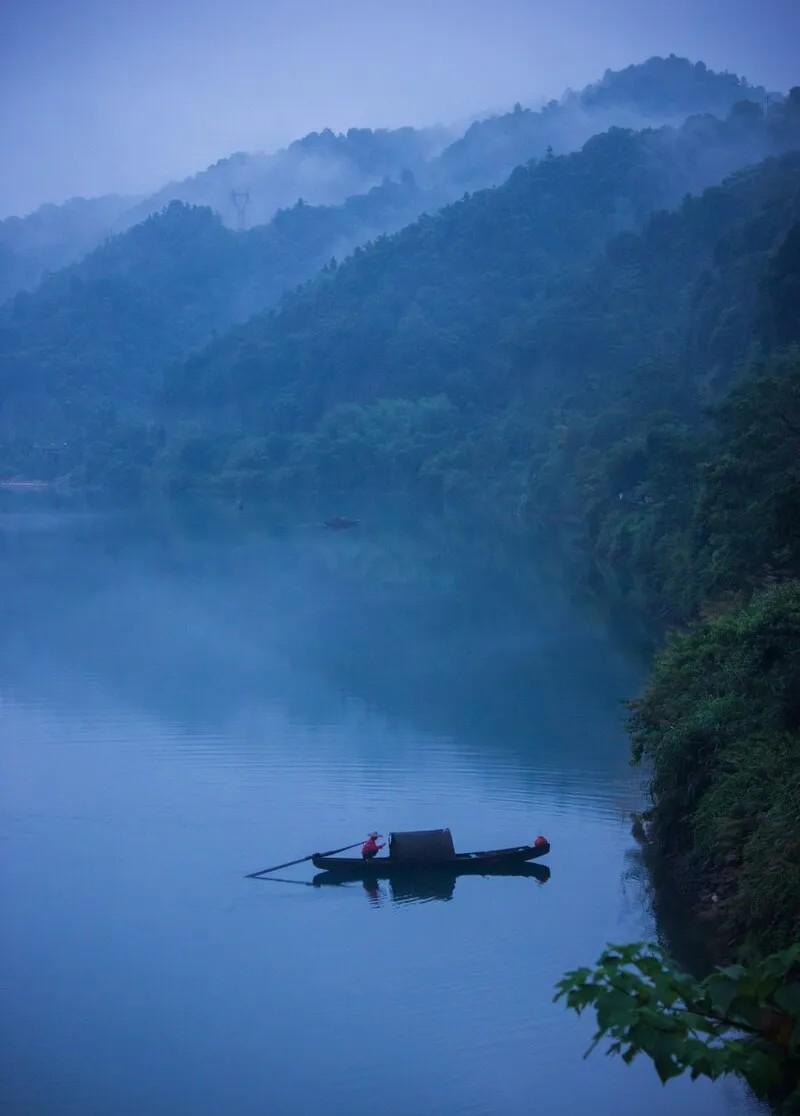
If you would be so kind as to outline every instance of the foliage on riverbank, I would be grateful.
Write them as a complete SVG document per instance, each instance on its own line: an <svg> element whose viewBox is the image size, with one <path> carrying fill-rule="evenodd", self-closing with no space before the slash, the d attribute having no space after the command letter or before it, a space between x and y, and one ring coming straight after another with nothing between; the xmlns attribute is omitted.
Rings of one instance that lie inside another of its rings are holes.
<svg viewBox="0 0 800 1116"><path fill-rule="evenodd" d="M650 616L666 617L683 626L657 657L645 696L634 705L631 726L635 758L647 760L651 770L650 847L689 902L707 921L717 954L731 956L745 940L763 950L782 948L800 938L800 352L792 347L756 363L715 414L713 427L691 426L667 415L641 418L650 427L644 437L634 428L627 437L637 445L639 479L632 495L597 499L587 519L586 546L594 561ZM623 461L619 443L607 448L606 464Z"/></svg>
<svg viewBox="0 0 800 1116"><path fill-rule="evenodd" d="M650 761L652 805L651 835L660 853L672 861L675 872L693 883L695 894L703 894L723 949L729 951L752 935L761 949L778 948L800 938L800 583L792 582L757 593L748 605L672 638L657 659L645 696L634 704L631 725L634 756Z"/></svg>
<svg viewBox="0 0 800 1116"><path fill-rule="evenodd" d="M741 1077L759 1097L771 1100L784 1113L800 1113L800 944L746 966L734 965L718 969L701 981L677 970L657 946L635 943L607 948L593 968L584 967L567 973L557 986L557 998L579 1014L589 1006L596 1010L598 1027L590 1050L607 1037L611 1040L608 1052L620 1055L628 1064L642 1052L651 1058L663 1083L688 1071L693 1080L699 1077L714 1079L731 1074Z"/></svg>
<svg viewBox="0 0 800 1116"><path fill-rule="evenodd" d="M585 539L594 561L652 616L665 616L690 628L672 637L656 660L647 692L635 706L631 725L635 758L645 758L652 767L650 829L653 850L668 866L670 876L709 921L718 953L730 955L746 939L762 949L781 948L800 937L800 353L795 346L759 360L717 411L710 429L658 415L641 419L650 426L644 438L635 429L626 437L638 445L638 486L624 499L609 497L595 502ZM620 461L622 442L608 447L606 462ZM787 314L779 339L792 340L788 326L799 327Z"/></svg>
<svg viewBox="0 0 800 1116"><path fill-rule="evenodd" d="M682 622L747 599L760 586L800 575L800 350L796 346L754 361L740 382L713 413L712 423L688 422L673 412L650 412L642 399L627 428L575 462L571 480L581 495L579 504L585 529L585 545L608 585L651 614Z"/></svg>

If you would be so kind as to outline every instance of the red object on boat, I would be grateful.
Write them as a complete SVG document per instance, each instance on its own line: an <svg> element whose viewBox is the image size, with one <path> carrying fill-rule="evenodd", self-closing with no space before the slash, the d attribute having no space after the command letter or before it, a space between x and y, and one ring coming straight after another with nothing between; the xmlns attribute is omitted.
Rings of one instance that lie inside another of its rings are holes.
<svg viewBox="0 0 800 1116"><path fill-rule="evenodd" d="M544 836L540 835L535 838L534 845L535 848L541 848L546 845L549 845L547 840Z"/></svg>

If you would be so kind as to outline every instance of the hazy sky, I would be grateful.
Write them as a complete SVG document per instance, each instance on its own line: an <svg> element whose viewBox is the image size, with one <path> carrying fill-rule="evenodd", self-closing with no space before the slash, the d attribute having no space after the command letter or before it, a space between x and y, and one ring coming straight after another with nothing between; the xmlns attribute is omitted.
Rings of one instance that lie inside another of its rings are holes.
<svg viewBox="0 0 800 1116"><path fill-rule="evenodd" d="M26 212L44 200L58 201L77 194L150 191L171 178L187 175L236 150L272 149L312 129L450 122L487 110L559 95L566 86L580 87L604 72L656 54L679 53L740 74L776 90L800 83L800 0L370 0L0 0L0 215Z"/></svg>

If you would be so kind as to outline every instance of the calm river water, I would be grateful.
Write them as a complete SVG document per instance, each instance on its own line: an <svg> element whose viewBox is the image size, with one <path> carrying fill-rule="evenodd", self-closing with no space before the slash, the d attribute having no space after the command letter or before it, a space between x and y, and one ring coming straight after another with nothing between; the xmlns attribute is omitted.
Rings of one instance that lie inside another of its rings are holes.
<svg viewBox="0 0 800 1116"><path fill-rule="evenodd" d="M0 1104L4 1116L442 1116L734 1114L753 1110L738 1086L659 1082L649 1062L627 1067L598 1053L582 1061L592 1027L551 1002L554 983L566 968L592 961L606 942L655 933L628 817L641 801L640 775L628 767L621 701L640 686L644 666L598 619L572 603L544 568L518 571L443 528L383 527L367 513L360 529L336 534L305 523L276 529L235 517L127 518L7 502L0 511L0 730L3 753ZM313 887L309 864L281 873L296 882L252 882L243 875L272 863L357 840L368 831L447 826L462 850L518 843L544 832L552 841L551 878L459 878L452 887Z"/></svg>

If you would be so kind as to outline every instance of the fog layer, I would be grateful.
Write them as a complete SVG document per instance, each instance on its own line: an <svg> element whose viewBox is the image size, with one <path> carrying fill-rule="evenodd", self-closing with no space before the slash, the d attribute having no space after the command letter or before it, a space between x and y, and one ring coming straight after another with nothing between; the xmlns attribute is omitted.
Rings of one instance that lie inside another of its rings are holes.
<svg viewBox="0 0 800 1116"><path fill-rule="evenodd" d="M0 159L6 171L0 183L0 215L27 213L42 202L107 193L150 193L172 177L180 178L236 150L273 150L310 131L330 127L419 125L465 119L519 100L529 103L584 84L604 69L670 51L705 60L713 68L731 68L770 88L788 86L800 18L794 0L741 0L734 12L725 0L682 1L656 8L625 0L599 5L588 0L570 0L557 6L537 0L443 0L435 5L410 2L397 6L348 0L332 5L313 0L244 0L234 7L203 0L121 2L110 7L97 0L80 0L68 6L52 0L13 1L0 7L0 98L6 110L0 119Z"/></svg>

